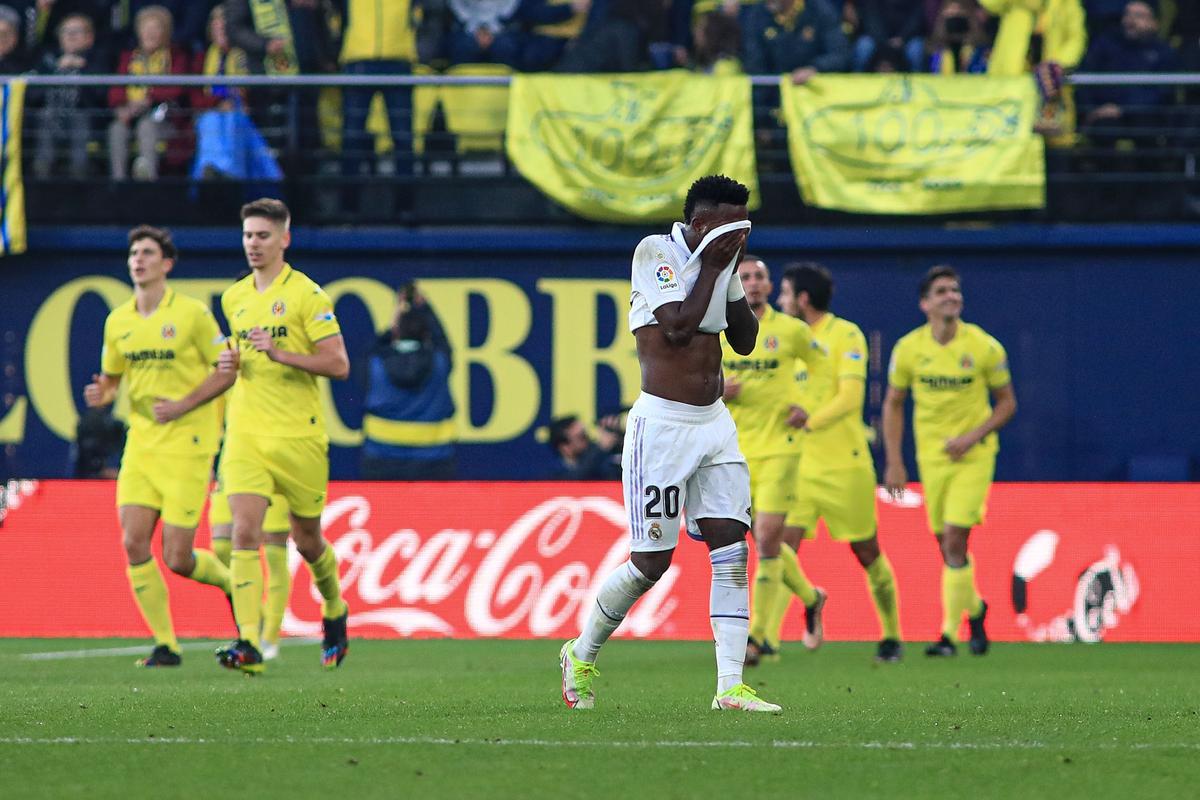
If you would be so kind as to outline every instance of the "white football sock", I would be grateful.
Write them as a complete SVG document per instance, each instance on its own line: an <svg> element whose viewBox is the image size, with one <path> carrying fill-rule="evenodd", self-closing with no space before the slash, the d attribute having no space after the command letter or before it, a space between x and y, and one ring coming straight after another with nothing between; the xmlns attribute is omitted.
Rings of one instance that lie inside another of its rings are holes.
<svg viewBox="0 0 1200 800"><path fill-rule="evenodd" d="M709 551L712 573L710 604L710 617L715 642L717 669L717 694L721 693L741 683L749 628L749 592L747 574L748 544L744 541Z"/></svg>
<svg viewBox="0 0 1200 800"><path fill-rule="evenodd" d="M654 582L646 578L630 561L626 561L615 569L606 579L599 591L586 623L575 643L573 653L576 658L588 662L594 662L601 647L621 623L634 603L653 586Z"/></svg>

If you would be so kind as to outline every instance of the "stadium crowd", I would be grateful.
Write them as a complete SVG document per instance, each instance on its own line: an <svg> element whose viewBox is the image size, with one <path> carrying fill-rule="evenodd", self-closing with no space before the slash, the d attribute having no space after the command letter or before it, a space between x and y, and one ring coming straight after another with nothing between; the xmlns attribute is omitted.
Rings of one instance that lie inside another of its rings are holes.
<svg viewBox="0 0 1200 800"><path fill-rule="evenodd" d="M682 68L713 74L789 74L799 84L822 72L883 72L1035 74L1044 100L1039 129L1059 145L1076 139L1076 124L1116 127L1116 134L1100 134L1094 143L1160 129L1176 121L1176 91L1154 86L1094 87L1072 94L1062 88L1063 72L1167 72L1200 69L1200 5L1176 0L651 0L397 0L387 3L363 0L226 0L12 0L0 6L0 74L321 74L384 75L479 69L597 73ZM190 120L206 110L246 106L247 95L217 86L191 92L177 87L115 87L108 91L58 85L30 96L41 116L33 125L32 173L39 178L61 173L76 179L88 173L88 143L104 138L111 178L153 180L163 168L181 170L192 161ZM343 174L360 175L371 145L366 122L374 89L346 89L341 95ZM400 88L384 92L399 174L411 174L412 90ZM300 136L317 150L318 102L300 102Z"/></svg>

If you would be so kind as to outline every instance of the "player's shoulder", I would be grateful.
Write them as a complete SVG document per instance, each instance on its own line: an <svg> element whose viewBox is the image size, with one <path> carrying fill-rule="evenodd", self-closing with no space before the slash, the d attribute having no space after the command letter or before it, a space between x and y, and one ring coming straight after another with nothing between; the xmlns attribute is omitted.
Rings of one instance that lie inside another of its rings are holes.
<svg viewBox="0 0 1200 800"><path fill-rule="evenodd" d="M106 328L110 325L118 324L134 318L136 314L135 299L132 295L129 299L118 304L111 309L107 315L105 321Z"/></svg>
<svg viewBox="0 0 1200 800"><path fill-rule="evenodd" d="M833 332L834 336L844 340L851 339L857 341L865 338L861 327L855 323L845 318L839 317L835 317L834 321Z"/></svg>
<svg viewBox="0 0 1200 800"><path fill-rule="evenodd" d="M222 292L221 301L223 304L230 301L245 295L251 289L253 282L253 274L249 274L235 281Z"/></svg>
<svg viewBox="0 0 1200 800"><path fill-rule="evenodd" d="M927 334L928 325L923 325L911 330L900 338L895 345L895 349L900 350L907 350L919 347L924 340L929 338Z"/></svg>
<svg viewBox="0 0 1200 800"><path fill-rule="evenodd" d="M768 312L764 317L762 321L784 333L789 333L809 329L806 322L774 308L770 308Z"/></svg>
<svg viewBox="0 0 1200 800"><path fill-rule="evenodd" d="M983 349L989 349L1004 350L999 341L977 324L964 322L963 326L971 341Z"/></svg>
<svg viewBox="0 0 1200 800"><path fill-rule="evenodd" d="M670 237L662 234L654 234L643 238L635 248L633 258L635 264L654 264L671 261L673 254Z"/></svg>
<svg viewBox="0 0 1200 800"><path fill-rule="evenodd" d="M319 284L305 273L293 268L285 278L283 289L294 296L307 298L313 295L319 295L324 296L325 292Z"/></svg>
<svg viewBox="0 0 1200 800"><path fill-rule="evenodd" d="M182 313L197 317L210 316L212 314L210 306L206 303L194 297L176 293L173 299L173 304L178 311Z"/></svg>

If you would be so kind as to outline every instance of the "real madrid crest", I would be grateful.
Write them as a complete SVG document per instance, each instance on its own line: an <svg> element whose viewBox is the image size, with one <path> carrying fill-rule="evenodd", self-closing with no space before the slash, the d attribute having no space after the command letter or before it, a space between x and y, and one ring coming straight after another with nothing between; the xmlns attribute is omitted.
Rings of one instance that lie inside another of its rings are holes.
<svg viewBox="0 0 1200 800"><path fill-rule="evenodd" d="M651 540L656 541L660 540L663 534L661 526L658 522L653 522L648 529L648 535Z"/></svg>

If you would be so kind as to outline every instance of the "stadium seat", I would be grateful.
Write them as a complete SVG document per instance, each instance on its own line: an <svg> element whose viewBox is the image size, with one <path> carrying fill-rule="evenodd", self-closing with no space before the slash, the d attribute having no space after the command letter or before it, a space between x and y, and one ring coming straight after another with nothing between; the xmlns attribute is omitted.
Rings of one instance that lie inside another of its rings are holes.
<svg viewBox="0 0 1200 800"><path fill-rule="evenodd" d="M460 154L473 152L496 153L503 150L503 137L506 125L509 91L507 86L473 86L445 86L441 88L441 99L446 120L447 129L457 137L457 149ZM450 67L446 74L452 76L505 76L513 74L508 66L489 64L460 64Z"/></svg>

